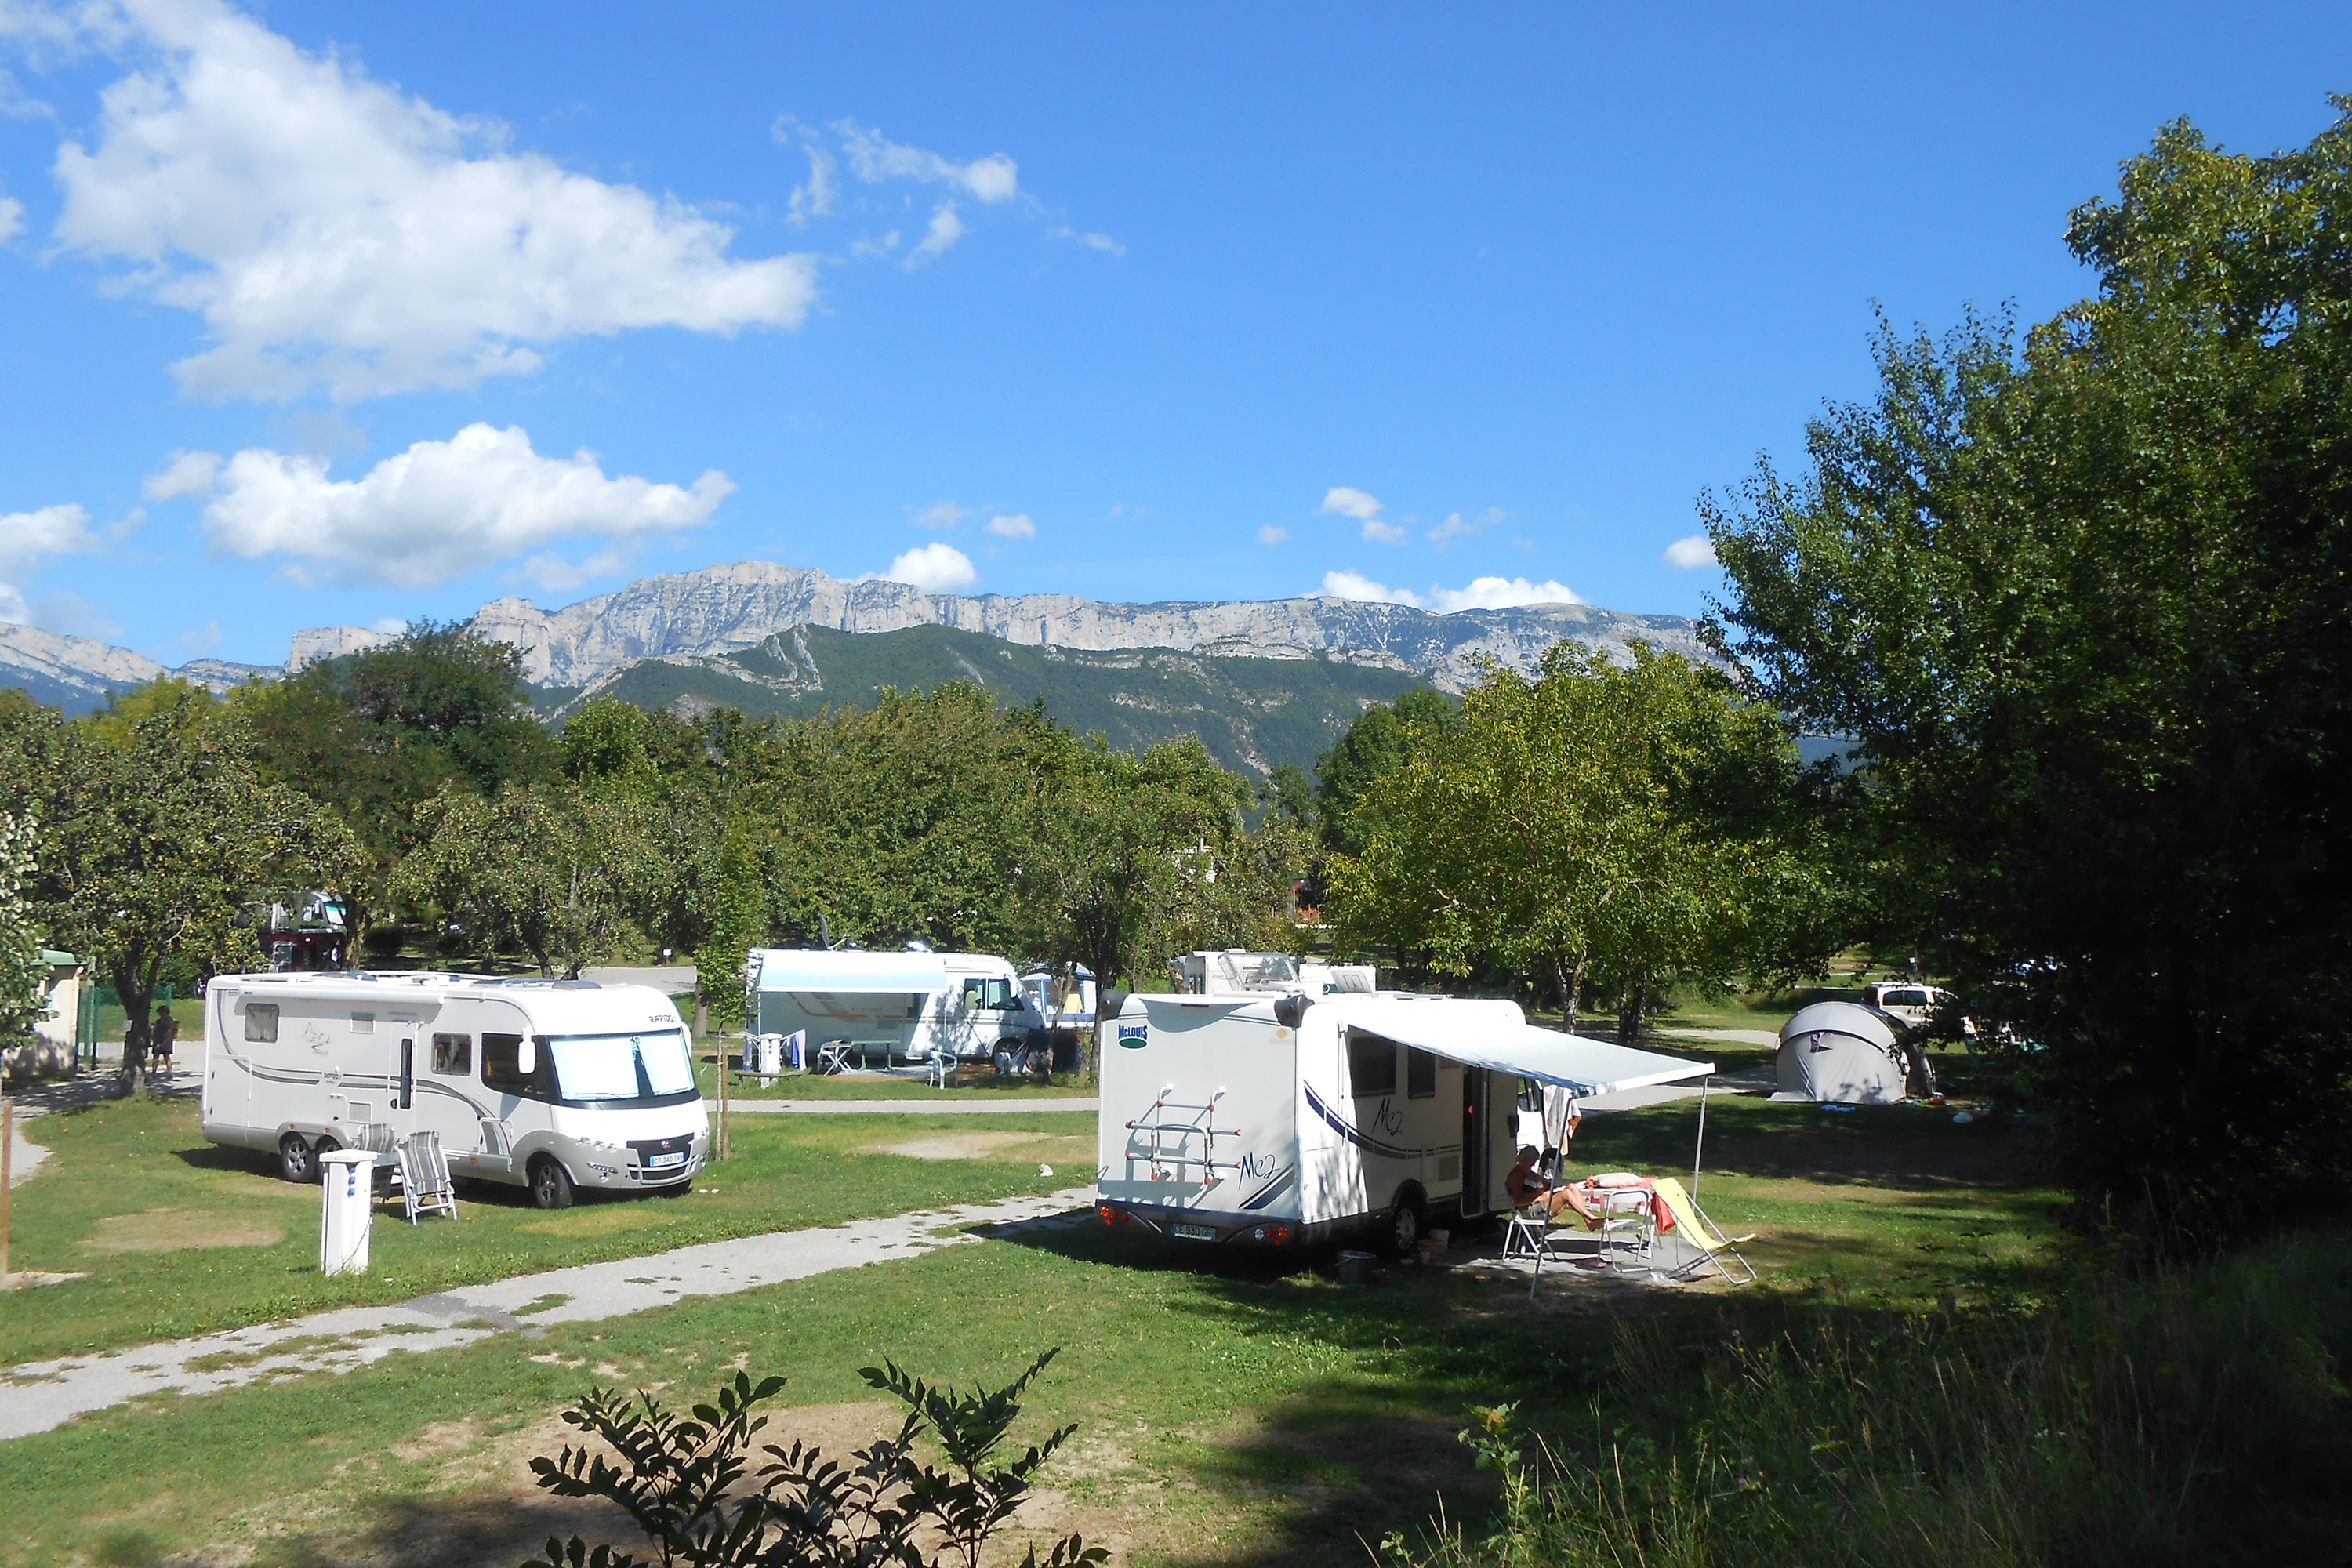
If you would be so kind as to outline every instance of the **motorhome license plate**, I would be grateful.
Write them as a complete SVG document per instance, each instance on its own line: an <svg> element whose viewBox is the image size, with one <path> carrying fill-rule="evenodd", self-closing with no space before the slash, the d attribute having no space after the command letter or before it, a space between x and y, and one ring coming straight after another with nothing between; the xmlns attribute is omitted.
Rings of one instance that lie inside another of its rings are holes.
<svg viewBox="0 0 2352 1568"><path fill-rule="evenodd" d="M688 1156L683 1152L655 1155L646 1162L649 1168L658 1168L676 1165L683 1163Z"/></svg>
<svg viewBox="0 0 2352 1568"><path fill-rule="evenodd" d="M1213 1227L1178 1223L1171 1226L1171 1233L1175 1238L1211 1241L1216 1240L1217 1233Z"/></svg>

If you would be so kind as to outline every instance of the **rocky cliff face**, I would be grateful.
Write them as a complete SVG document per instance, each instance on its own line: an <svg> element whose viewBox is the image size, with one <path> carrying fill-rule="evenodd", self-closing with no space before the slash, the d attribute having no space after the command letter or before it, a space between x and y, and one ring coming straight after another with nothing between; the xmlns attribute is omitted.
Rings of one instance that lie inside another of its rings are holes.
<svg viewBox="0 0 2352 1568"><path fill-rule="evenodd" d="M1685 617L1631 615L1580 605L1554 605L1448 615L1318 596L1286 600L1118 605L1059 595L962 596L934 595L894 582L844 583L825 574L761 562L745 563L650 578L551 613L517 597L487 604L473 619L479 631L521 648L528 678L541 685L583 687L646 658L720 655L751 647L798 625L851 632L883 632L931 624L992 636L1018 644L1101 650L1155 647L1273 658L1322 654L1427 674L1438 686L1459 691L1486 658L1524 668L1562 637L1591 647L1619 647L1636 637L1665 649L1704 658L1695 624ZM295 659L331 656L383 640L379 634L343 626L298 635Z"/></svg>
<svg viewBox="0 0 2352 1568"><path fill-rule="evenodd" d="M1278 659L1321 656L1424 676L1445 690L1463 690L1488 658L1524 669L1563 637L1591 647L1620 648L1633 638L1690 656L1706 658L1691 619L1561 605L1445 614L1319 596L1268 601L1108 604L1066 595L958 596L930 594L894 581L842 582L824 573L760 561L652 577L551 613L520 597L484 605L472 620L480 632L520 647L528 679L541 686L583 688L610 679L646 659L713 658L751 648L801 626L861 634L935 626L992 636L1015 644L1088 650L1160 648ZM174 670L137 653L92 639L0 624L0 684L22 685L40 700L85 711L113 692L172 672L217 689L280 670L201 658ZM287 669L383 644L385 634L343 626L297 632Z"/></svg>

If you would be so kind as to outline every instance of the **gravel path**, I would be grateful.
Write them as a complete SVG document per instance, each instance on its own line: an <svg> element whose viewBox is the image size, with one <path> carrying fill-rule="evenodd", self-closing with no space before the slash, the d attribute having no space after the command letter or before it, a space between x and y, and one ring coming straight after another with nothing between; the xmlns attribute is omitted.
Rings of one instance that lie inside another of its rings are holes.
<svg viewBox="0 0 2352 1568"><path fill-rule="evenodd" d="M463 1346L500 1332L535 1334L541 1325L591 1321L642 1311L692 1298L725 1295L848 1268L907 1258L979 1239L971 1227L1055 1222L1093 1202L1092 1187L698 1245L664 1253L541 1272L413 1299L396 1305L340 1309L287 1321L109 1352L15 1366L0 1373L0 1440L47 1431L75 1416L170 1388L186 1395L208 1394L287 1375L353 1370L399 1351L417 1352Z"/></svg>

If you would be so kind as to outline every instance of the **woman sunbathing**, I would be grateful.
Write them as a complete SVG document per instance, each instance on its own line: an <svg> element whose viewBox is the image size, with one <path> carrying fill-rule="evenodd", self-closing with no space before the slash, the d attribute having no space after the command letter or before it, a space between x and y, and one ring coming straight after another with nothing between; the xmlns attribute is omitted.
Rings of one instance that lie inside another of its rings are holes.
<svg viewBox="0 0 2352 1568"><path fill-rule="evenodd" d="M1506 1177L1506 1188L1514 1207L1525 1208L1541 1202L1549 1215L1556 1216L1563 1207L1571 1209L1591 1227L1599 1223L1599 1214L1576 1184L1564 1183L1554 1184L1538 1172L1539 1152L1532 1145L1519 1147L1517 1162Z"/></svg>

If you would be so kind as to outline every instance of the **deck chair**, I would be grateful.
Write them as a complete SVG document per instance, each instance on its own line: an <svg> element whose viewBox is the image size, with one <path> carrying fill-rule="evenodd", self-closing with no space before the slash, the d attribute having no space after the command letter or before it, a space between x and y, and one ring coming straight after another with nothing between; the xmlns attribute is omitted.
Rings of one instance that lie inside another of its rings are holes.
<svg viewBox="0 0 2352 1568"><path fill-rule="evenodd" d="M450 1171L437 1134L422 1131L401 1140L397 1145L406 1219L414 1226L422 1213L440 1212L455 1219L457 1215Z"/></svg>
<svg viewBox="0 0 2352 1568"><path fill-rule="evenodd" d="M1678 1236L1700 1250L1700 1256L1676 1268L1669 1277L1681 1279L1709 1263L1733 1285L1753 1284L1759 1276L1738 1250L1739 1244L1754 1240L1753 1235L1727 1237L1711 1219L1675 1177L1660 1177L1654 1184L1659 1203L1673 1215Z"/></svg>
<svg viewBox="0 0 2352 1568"><path fill-rule="evenodd" d="M1561 1261L1567 1255L1558 1247L1552 1237L1555 1231L1579 1229L1583 1219L1571 1208L1561 1211L1565 1217L1553 1213L1547 1203L1540 1199L1512 1211L1506 1226L1503 1254L1504 1258L1528 1258L1534 1261L1534 1271L1530 1280L1529 1299L1533 1300L1546 1258Z"/></svg>

